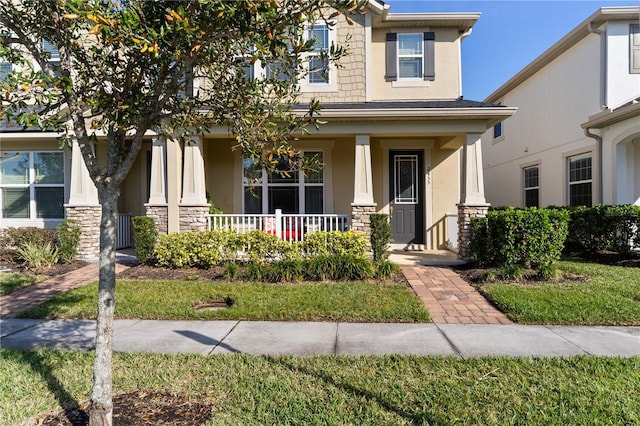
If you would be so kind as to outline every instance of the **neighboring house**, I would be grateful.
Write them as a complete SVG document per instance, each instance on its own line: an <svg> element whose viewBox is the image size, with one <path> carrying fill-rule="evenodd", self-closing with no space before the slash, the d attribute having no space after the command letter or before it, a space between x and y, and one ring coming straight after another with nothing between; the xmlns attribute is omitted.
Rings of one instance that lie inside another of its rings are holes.
<svg viewBox="0 0 640 426"><path fill-rule="evenodd" d="M489 96L484 102L515 105L519 112L483 135L483 160L487 200L494 206L543 207L554 205L640 204L640 11L638 7L605 7L597 11Z"/></svg>
<svg viewBox="0 0 640 426"><path fill-rule="evenodd" d="M462 99L461 82L461 44L479 18L479 13L392 14L388 4L372 0L368 14L352 16L354 26L341 21L332 29L318 23L310 30L323 47L348 40L350 55L343 59L339 68L330 68L328 75L313 73L299 83L305 99L318 98L323 104L322 119L328 122L294 145L306 155L318 155L326 167L320 172L307 177L296 173L287 178L263 176L258 186L246 176L258 174L233 146L235 141L225 129L195 137L187 144L150 136L120 191L119 212L152 216L161 232L179 232L207 229L208 197L227 214L272 214L277 209L296 214L341 214L351 216L351 229L367 233L370 213L390 213L396 247L411 249L437 249L460 243L460 257L468 257L468 224L472 216L486 213L480 146L481 134L514 113L515 108ZM70 150L58 151L55 136L39 132L23 132L8 128L0 132L2 164L0 226L53 226L65 217L79 219L84 227L83 257L97 256L98 199L76 145ZM256 67L247 73L271 72L268 67ZM105 146L96 144L98 159Z"/></svg>

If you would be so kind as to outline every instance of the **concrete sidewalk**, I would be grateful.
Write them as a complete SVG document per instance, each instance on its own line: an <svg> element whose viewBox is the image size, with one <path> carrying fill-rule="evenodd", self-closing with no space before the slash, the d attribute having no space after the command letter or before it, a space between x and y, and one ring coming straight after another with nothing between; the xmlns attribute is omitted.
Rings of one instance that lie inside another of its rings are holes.
<svg viewBox="0 0 640 426"><path fill-rule="evenodd" d="M273 355L286 354L307 356L328 354L343 355L363 355L398 354L454 356L463 358L485 356L540 356L544 357L582 355L625 356L640 356L640 327L527 326L521 325L459 324L337 323L319 322L180 321L116 320L114 350L125 352L184 353L217 354L243 353L259 355ZM0 323L0 347L19 349L47 348L85 350L93 350L95 334L95 322L90 320L37 320L3 319Z"/></svg>

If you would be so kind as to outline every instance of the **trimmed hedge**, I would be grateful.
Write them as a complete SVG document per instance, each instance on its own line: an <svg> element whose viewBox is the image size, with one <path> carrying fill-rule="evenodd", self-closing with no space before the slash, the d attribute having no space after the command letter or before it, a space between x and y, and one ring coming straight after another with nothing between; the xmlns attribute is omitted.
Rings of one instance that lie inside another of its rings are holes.
<svg viewBox="0 0 640 426"><path fill-rule="evenodd" d="M67 263L73 262L77 258L81 234L81 229L77 221L70 219L65 219L55 228L55 237L59 251L59 257L60 261Z"/></svg>
<svg viewBox="0 0 640 426"><path fill-rule="evenodd" d="M477 218L472 220L471 229L471 241L472 259L483 266L513 266L517 265L538 270L550 268L560 257L568 231L569 214L563 210L528 208L530 209L520 209L509 208L504 210L490 210L485 218Z"/></svg>
<svg viewBox="0 0 640 426"><path fill-rule="evenodd" d="M375 262L381 262L387 260L389 256L388 248L390 243L392 240L392 236L391 225L389 219L389 215L385 214L370 214L371 228L371 235L370 237L371 247L373 254L373 258Z"/></svg>
<svg viewBox="0 0 640 426"><path fill-rule="evenodd" d="M156 242L158 237L158 233L153 218L146 216L136 216L132 218L133 240L137 258L140 263L148 263L153 259Z"/></svg>
<svg viewBox="0 0 640 426"><path fill-rule="evenodd" d="M592 253L603 250L610 250L621 253L627 253L634 247L640 246L640 206L622 205L600 205L591 208L585 207L570 207L566 208L570 215L569 232L567 240L567 251L576 251L582 253Z"/></svg>

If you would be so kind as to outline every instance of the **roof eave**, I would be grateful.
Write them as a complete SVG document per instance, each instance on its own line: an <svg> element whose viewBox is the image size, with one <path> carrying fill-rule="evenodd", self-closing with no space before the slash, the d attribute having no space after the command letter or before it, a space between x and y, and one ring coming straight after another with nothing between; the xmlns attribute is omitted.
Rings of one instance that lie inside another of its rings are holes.
<svg viewBox="0 0 640 426"><path fill-rule="evenodd" d="M639 7L631 6L633 7L604 7L599 9L530 63L505 83L488 96L484 101L488 103L496 103L500 101L502 97L521 84L533 75L562 54L570 47L574 45L590 34L589 26L597 27L608 21L617 20L629 20L638 19Z"/></svg>
<svg viewBox="0 0 640 426"><path fill-rule="evenodd" d="M590 128L594 129L598 129L621 122L628 119L640 117L640 103L636 103L631 105L623 107L615 111L607 110L601 112L590 117L588 121L581 124L582 128L586 129Z"/></svg>

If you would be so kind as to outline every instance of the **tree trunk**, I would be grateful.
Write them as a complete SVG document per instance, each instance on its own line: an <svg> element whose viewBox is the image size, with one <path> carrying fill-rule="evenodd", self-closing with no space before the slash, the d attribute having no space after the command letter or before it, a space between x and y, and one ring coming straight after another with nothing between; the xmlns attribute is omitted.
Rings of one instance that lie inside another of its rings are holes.
<svg viewBox="0 0 640 426"><path fill-rule="evenodd" d="M117 218L117 201L119 194L119 190L108 185L98 185L98 193L102 208L100 238L98 306L93 374L93 385L90 408L90 426L111 426L113 409L112 398L112 361L114 326L115 294L115 238Z"/></svg>

